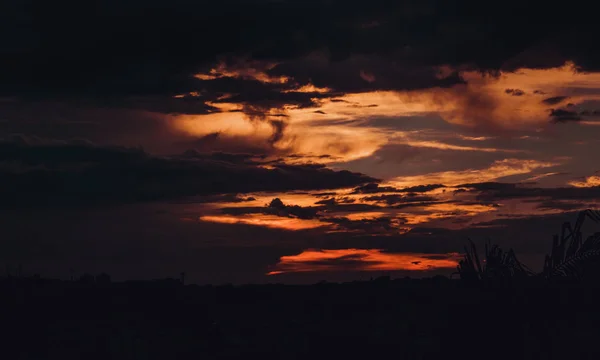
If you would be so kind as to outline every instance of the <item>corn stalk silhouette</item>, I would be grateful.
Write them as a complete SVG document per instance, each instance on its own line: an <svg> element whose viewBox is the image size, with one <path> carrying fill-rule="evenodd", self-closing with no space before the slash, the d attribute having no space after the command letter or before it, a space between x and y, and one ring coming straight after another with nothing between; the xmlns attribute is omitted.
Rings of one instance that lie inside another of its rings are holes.
<svg viewBox="0 0 600 360"><path fill-rule="evenodd" d="M463 259L459 261L457 268L460 279L468 281L482 281L494 279L511 279L517 277L527 277L534 273L518 260L513 250L504 251L497 245L491 245L488 240L485 246L483 265L480 261L475 244L469 239L470 246L465 247L465 253Z"/></svg>
<svg viewBox="0 0 600 360"><path fill-rule="evenodd" d="M584 221L587 217L595 222L600 222L600 211L596 210L586 210L579 213L579 214L573 227L568 221L563 224L560 237L556 234L553 239L552 249L550 255L546 255L544 266L542 274L547 279L565 278L573 280L581 280L585 272L598 272L600 260L600 233L598 232L590 236L584 241L581 230Z"/></svg>
<svg viewBox="0 0 600 360"><path fill-rule="evenodd" d="M596 222L600 222L600 210L586 210L579 213L576 221L573 226L568 222L563 223L560 236L554 235L551 255L546 255L543 272L536 274L518 260L513 250L504 251L497 245L486 243L483 264L480 260L475 244L469 239L469 246L465 247L465 253L457 268L461 280L472 281L483 281L495 279L505 279L524 278L532 276L553 280L558 279L580 281L585 273L594 273L600 276L600 231L583 240L581 229L585 219L589 218Z"/></svg>

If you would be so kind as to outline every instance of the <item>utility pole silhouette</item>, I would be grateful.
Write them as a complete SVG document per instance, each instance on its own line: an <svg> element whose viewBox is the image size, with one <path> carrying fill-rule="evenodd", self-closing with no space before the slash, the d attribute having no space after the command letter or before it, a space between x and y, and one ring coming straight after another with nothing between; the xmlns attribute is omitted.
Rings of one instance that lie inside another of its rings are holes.
<svg viewBox="0 0 600 360"><path fill-rule="evenodd" d="M181 272L180 275L180 280L182 285L186 284L185 283L184 280L185 282L185 272Z"/></svg>

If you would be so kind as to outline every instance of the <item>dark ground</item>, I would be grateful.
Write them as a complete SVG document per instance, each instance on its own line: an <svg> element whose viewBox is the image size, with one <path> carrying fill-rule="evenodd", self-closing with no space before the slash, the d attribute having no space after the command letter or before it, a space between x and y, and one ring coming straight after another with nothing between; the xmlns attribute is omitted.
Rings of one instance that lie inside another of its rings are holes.
<svg viewBox="0 0 600 360"><path fill-rule="evenodd" d="M600 353L600 288L534 284L520 285L468 286L461 282L442 278L419 280L378 280L369 282L304 286L267 285L238 287L183 286L177 281L114 283L88 283L42 280L21 280L12 278L0 281L2 344L0 356L5 359L242 359L437 359L441 358L464 359L572 359L597 358Z"/></svg>

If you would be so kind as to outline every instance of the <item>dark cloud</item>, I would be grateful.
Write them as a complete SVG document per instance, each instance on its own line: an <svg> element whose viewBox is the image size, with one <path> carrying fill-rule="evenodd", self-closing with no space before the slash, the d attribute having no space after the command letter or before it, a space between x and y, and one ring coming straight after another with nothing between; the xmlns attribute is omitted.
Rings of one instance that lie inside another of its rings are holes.
<svg viewBox="0 0 600 360"><path fill-rule="evenodd" d="M369 261L365 259L368 257L366 254L349 254L347 255L342 255L338 257L329 259L314 260L303 262L303 264L308 265L329 267L333 268L337 270L342 270L346 269L351 270L358 270L363 269L367 266L372 265L377 265L383 263L378 261Z"/></svg>
<svg viewBox="0 0 600 360"><path fill-rule="evenodd" d="M556 97L551 97L543 99L542 101L544 104L551 105L555 105L560 103L564 101L570 97L566 96L554 96Z"/></svg>
<svg viewBox="0 0 600 360"><path fill-rule="evenodd" d="M537 205L536 209L547 210L553 210L572 211L580 209L587 207L586 204L575 202L570 202L551 200L548 200L541 202Z"/></svg>
<svg viewBox="0 0 600 360"><path fill-rule="evenodd" d="M277 155L282 151L274 149L272 145L267 142L257 141L255 139L243 136L237 136L219 132L215 132L199 137L187 137L177 142L171 147L176 147L188 149L192 148L202 153L217 151L225 153L244 153L253 154L256 156L262 156L266 154Z"/></svg>
<svg viewBox="0 0 600 360"><path fill-rule="evenodd" d="M494 191L511 190L521 185L520 184L512 183L488 182L481 182L479 183L469 183L463 184L456 186L459 188L467 188L472 189L478 191Z"/></svg>
<svg viewBox="0 0 600 360"><path fill-rule="evenodd" d="M458 187L464 189L460 192L469 191L473 191L478 193L477 200L484 201L495 201L503 199L530 198L554 200L554 201L567 200L573 200L594 202L600 199L600 186L592 187L567 187L545 188L536 187L531 184L505 183L488 182L486 183L480 183L459 185Z"/></svg>
<svg viewBox="0 0 600 360"><path fill-rule="evenodd" d="M279 198L275 198L266 206L245 206L229 207L221 209L223 213L231 215L259 214L272 215L283 217L294 217L304 219L311 219L318 218L323 220L327 217L326 213L337 212L352 212L371 211L381 209L381 207L367 204L355 204L350 201L344 201L342 198L339 202L334 199L330 199L316 202L314 206L304 207L297 205L290 205L284 204Z"/></svg>
<svg viewBox="0 0 600 360"><path fill-rule="evenodd" d="M253 197L249 196L245 197L239 194L233 193L227 194L222 194L202 196L195 196L187 198L183 200L177 201L177 203L238 203L254 201L257 200Z"/></svg>
<svg viewBox="0 0 600 360"><path fill-rule="evenodd" d="M261 207L243 207L223 208L222 212L226 214L233 215L256 214L274 215L281 217L292 217L302 219L311 219L316 218L319 208L315 207L303 207L296 205L286 205L278 198L274 198L267 206Z"/></svg>
<svg viewBox="0 0 600 360"><path fill-rule="evenodd" d="M417 193L421 193L430 191L445 187L445 185L439 184L429 184L427 185L419 185L405 188L401 189L402 192Z"/></svg>
<svg viewBox="0 0 600 360"><path fill-rule="evenodd" d="M364 212L377 210L381 210L383 207L365 204L355 204L338 202L333 198L317 202L315 206L301 207L303 206L285 204L278 198L273 198L269 204L265 206L245 207L229 207L221 209L222 213L237 216L251 214L260 214L303 219L317 219L323 222L348 231L383 234L388 234L392 230L396 229L398 224L403 223L404 219L391 217L380 217L373 219L351 219L341 216L332 215L337 212L341 213Z"/></svg>
<svg viewBox="0 0 600 360"><path fill-rule="evenodd" d="M371 201L384 203L388 205L395 205L401 203L405 205L411 204L420 205L430 202L435 202L436 198L428 196L419 196L415 194L402 195L398 194L384 194L382 195L378 195L370 196L360 199L366 201Z"/></svg>
<svg viewBox="0 0 600 360"><path fill-rule="evenodd" d="M289 76L302 84L310 83L318 87L327 88L344 93L352 93L379 90L391 90L418 89L436 87L446 87L466 82L455 72L443 77L438 76L438 71L432 67L402 67L397 64L402 61L401 56L359 55L353 55L343 60L337 61L332 61L325 55L313 55L285 62L269 70L269 74L277 76ZM368 69L370 82L365 80L365 69Z"/></svg>
<svg viewBox="0 0 600 360"><path fill-rule="evenodd" d="M195 195L205 195L259 191L275 191L319 189L353 186L375 180L364 175L345 171L334 171L320 165L299 165L271 164L271 169L267 169L249 160L247 155L227 155L219 152L213 156L188 153L166 157L152 156L140 149L113 147L100 147L80 141L72 142L47 141L34 143L23 138L0 142L0 178L3 185L0 191L4 206L59 205L66 203L83 203L126 202L177 198Z"/></svg>
<svg viewBox="0 0 600 360"><path fill-rule="evenodd" d="M351 204L355 202L355 199L354 199L347 197L338 197L336 198L333 197L325 199L315 202L316 205L324 205L333 206L343 204Z"/></svg>
<svg viewBox="0 0 600 360"><path fill-rule="evenodd" d="M315 204L320 205L336 205L337 203L336 199L334 198L329 198L327 199L326 199L315 202Z"/></svg>
<svg viewBox="0 0 600 360"><path fill-rule="evenodd" d="M519 89L514 89L508 88L510 89L505 89L505 93L514 96L521 96L525 94L525 93L523 90Z"/></svg>
<svg viewBox="0 0 600 360"><path fill-rule="evenodd" d="M400 218L384 217L386 216L372 219L368 219L352 220L345 217L330 217L322 218L321 221L332 223L346 230L352 231L363 232L369 234L389 235L395 230L397 230L397 225L402 224L405 220Z"/></svg>
<svg viewBox="0 0 600 360"><path fill-rule="evenodd" d="M381 186L376 183L370 183L355 188L351 194L361 194L384 193L394 192L409 193L422 193L434 190L446 187L441 184L437 184L419 185L410 187L402 188L397 188L389 186Z"/></svg>
<svg viewBox="0 0 600 360"><path fill-rule="evenodd" d="M575 111L571 111L562 109L551 109L550 112L551 119L556 122L567 122L578 121L582 120L581 116Z"/></svg>
<svg viewBox="0 0 600 360"><path fill-rule="evenodd" d="M275 2L264 0L255 1L227 0L215 2L114 0L98 2L50 1L24 1L14 6L1 6L0 49L0 95L29 98L52 97L90 97L97 101L125 103L165 112L202 113L213 109L204 104L204 99L237 88L237 101L283 101L272 96L297 97L301 94L283 95L276 91L250 91L256 84L244 88L246 82L224 78L203 81L192 76L196 73L203 72L219 63L232 65L241 58L281 64L267 71L294 77L301 84L309 82L349 92L376 89L417 88L448 85L463 81L455 75L440 78L432 66L446 65L492 72L502 68L554 66L571 59L586 69L598 67L600 55L593 41L597 34L593 16L580 11L577 4L567 7L544 7L544 16L540 16L538 4L508 0L491 12L480 3L471 0L453 4L441 0L413 1L397 3L375 0L361 6L348 6L340 0L321 2L299 0ZM203 90L209 91L198 99L171 99L174 95ZM317 53L324 54L324 61L310 57ZM505 26L508 18L512 26Z"/></svg>
<svg viewBox="0 0 600 360"><path fill-rule="evenodd" d="M355 188L352 193L353 194L368 194L372 193L393 192L397 192L398 190L397 188L388 186L380 186L379 184L375 183L370 183Z"/></svg>

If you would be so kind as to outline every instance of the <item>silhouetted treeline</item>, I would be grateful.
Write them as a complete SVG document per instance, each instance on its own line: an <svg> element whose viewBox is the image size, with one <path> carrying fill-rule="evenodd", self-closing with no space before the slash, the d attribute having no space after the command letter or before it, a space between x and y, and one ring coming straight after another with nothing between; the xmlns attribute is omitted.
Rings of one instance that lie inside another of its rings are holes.
<svg viewBox="0 0 600 360"><path fill-rule="evenodd" d="M310 286L270 285L242 286L209 286L183 285L179 279L138 282L92 282L5 278L0 281L0 307L2 311L3 345L1 350L7 359L243 359L356 359L360 358L437 359L444 357L511 359L567 358L578 359L598 354L593 339L600 335L599 319L600 287L550 284L536 279L520 283L472 283L440 277L419 280L379 278L373 281L338 284L322 283Z"/></svg>

